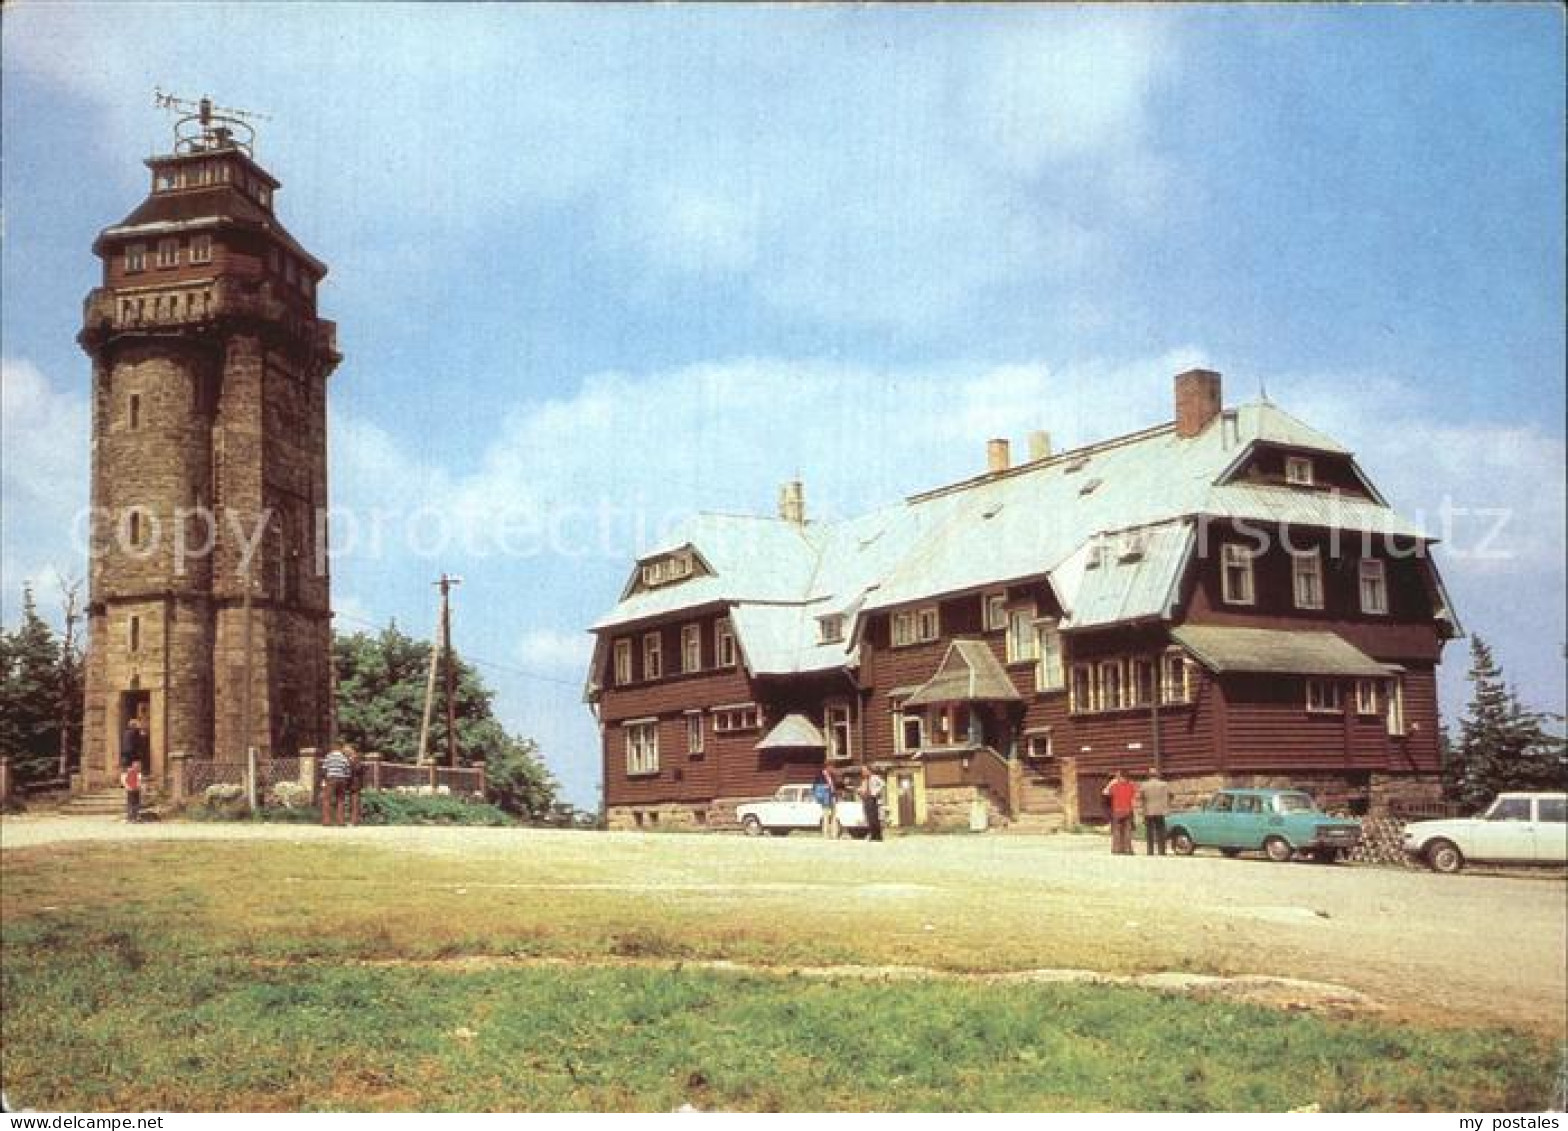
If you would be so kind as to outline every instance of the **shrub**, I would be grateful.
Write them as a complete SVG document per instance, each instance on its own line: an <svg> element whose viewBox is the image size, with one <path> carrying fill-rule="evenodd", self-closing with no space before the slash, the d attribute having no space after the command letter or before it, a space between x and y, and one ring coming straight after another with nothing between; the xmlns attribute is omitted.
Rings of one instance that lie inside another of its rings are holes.
<svg viewBox="0 0 1568 1131"><path fill-rule="evenodd" d="M312 804L312 792L310 788L296 781L279 781L267 793L266 804L271 807L276 807L287 810L310 808Z"/></svg>
<svg viewBox="0 0 1568 1131"><path fill-rule="evenodd" d="M362 825L390 825L413 824L436 825L503 826L517 823L508 815L494 805L466 801L443 795L419 794L382 790L366 790L362 795Z"/></svg>

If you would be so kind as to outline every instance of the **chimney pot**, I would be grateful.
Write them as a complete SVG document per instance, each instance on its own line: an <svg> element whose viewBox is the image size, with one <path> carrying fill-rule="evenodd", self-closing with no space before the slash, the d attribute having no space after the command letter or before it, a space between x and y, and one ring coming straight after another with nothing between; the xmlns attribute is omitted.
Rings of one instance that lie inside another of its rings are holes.
<svg viewBox="0 0 1568 1131"><path fill-rule="evenodd" d="M1175 422L1177 436L1184 438L1196 437L1219 415L1222 405L1221 375L1217 372L1204 369L1192 369L1177 375L1174 380Z"/></svg>
<svg viewBox="0 0 1568 1131"><path fill-rule="evenodd" d="M781 485L779 493L778 514L781 519L797 525L804 525L806 520L803 486L802 481L794 480Z"/></svg>
<svg viewBox="0 0 1568 1131"><path fill-rule="evenodd" d="M994 474L1008 470L1010 465L1010 445L1008 440L1003 438L996 438L988 441L987 448L987 462L988 472Z"/></svg>
<svg viewBox="0 0 1568 1131"><path fill-rule="evenodd" d="M1031 462L1047 459L1052 455L1052 443L1050 433L1046 431L1035 431L1030 433L1029 440L1029 450Z"/></svg>

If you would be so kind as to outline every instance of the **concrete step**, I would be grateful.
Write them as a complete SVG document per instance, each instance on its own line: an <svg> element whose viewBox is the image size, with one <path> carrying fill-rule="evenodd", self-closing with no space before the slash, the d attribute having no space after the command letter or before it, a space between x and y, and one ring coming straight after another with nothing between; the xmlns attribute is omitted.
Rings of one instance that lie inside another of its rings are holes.
<svg viewBox="0 0 1568 1131"><path fill-rule="evenodd" d="M73 816L119 815L125 812L125 798L123 789L116 788L74 795L60 804L57 809L60 814ZM151 808L162 800L161 795L152 791L142 790L142 809Z"/></svg>
<svg viewBox="0 0 1568 1131"><path fill-rule="evenodd" d="M1004 833L1034 835L1057 832L1065 827L1065 819L1060 813L1052 814L1044 814L1023 812L1017 815L1004 827L999 830Z"/></svg>

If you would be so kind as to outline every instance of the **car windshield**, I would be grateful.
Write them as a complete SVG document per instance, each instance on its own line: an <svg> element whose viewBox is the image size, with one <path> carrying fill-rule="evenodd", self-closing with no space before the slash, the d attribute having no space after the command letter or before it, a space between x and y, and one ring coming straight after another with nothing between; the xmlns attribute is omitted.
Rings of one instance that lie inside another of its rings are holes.
<svg viewBox="0 0 1568 1131"><path fill-rule="evenodd" d="M1283 793L1276 796L1276 806L1278 811L1284 813L1311 811L1316 808L1312 798L1304 793Z"/></svg>

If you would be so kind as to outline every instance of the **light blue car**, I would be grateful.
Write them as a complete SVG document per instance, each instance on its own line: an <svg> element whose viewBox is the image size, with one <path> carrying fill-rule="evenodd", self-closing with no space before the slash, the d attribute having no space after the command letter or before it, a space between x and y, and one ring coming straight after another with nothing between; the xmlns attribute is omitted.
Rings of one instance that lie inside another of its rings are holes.
<svg viewBox="0 0 1568 1131"><path fill-rule="evenodd" d="M1174 853L1190 856L1198 847L1214 847L1227 856L1235 856L1244 851L1261 851L1276 862L1286 862L1301 854L1332 864L1360 842L1361 830L1358 820L1332 817L1319 810L1312 797L1303 791L1272 789L1223 789L1214 794L1200 809L1178 811L1166 817L1169 840Z"/></svg>

